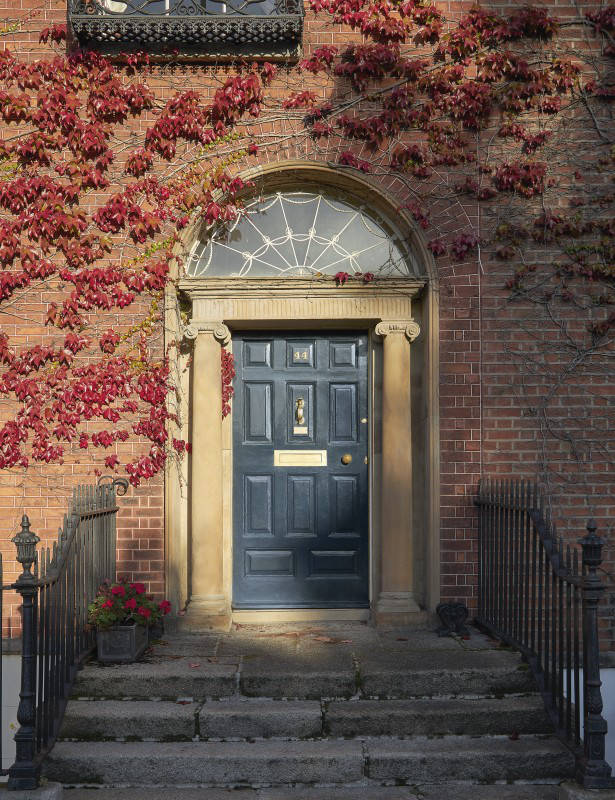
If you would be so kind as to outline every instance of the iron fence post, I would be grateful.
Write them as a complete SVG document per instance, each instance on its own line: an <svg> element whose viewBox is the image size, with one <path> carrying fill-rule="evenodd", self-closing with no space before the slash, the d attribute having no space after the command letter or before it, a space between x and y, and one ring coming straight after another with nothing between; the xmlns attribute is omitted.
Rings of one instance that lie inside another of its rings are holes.
<svg viewBox="0 0 615 800"><path fill-rule="evenodd" d="M20 700L16 717L21 726L15 736L16 750L16 760L9 770L8 790L36 789L39 782L40 766L35 763L35 703L37 654L35 625L38 588L35 576L31 572L31 568L36 558L36 544L40 539L31 531L28 516L23 514L21 530L13 539L17 549L17 560L23 565L23 571L13 587L22 597L22 652Z"/></svg>
<svg viewBox="0 0 615 800"><path fill-rule="evenodd" d="M584 670L583 674L584 696L584 757L578 768L577 781L587 788L605 788L612 787L611 768L605 760L605 739L607 731L607 723L601 713L603 708L600 674L599 651L598 606L604 587L596 571L602 562L602 548L605 541L596 533L597 527L595 521L591 519L587 525L587 535L578 541L582 547L582 563L585 568L582 580Z"/></svg>

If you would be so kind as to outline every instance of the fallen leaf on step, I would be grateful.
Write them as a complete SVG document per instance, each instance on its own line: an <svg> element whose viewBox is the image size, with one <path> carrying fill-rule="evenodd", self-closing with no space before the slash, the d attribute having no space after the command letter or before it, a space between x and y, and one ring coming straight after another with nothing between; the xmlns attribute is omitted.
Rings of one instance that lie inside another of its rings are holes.
<svg viewBox="0 0 615 800"><path fill-rule="evenodd" d="M314 636L312 640L327 643L352 643L352 640L345 640L324 636Z"/></svg>
<svg viewBox="0 0 615 800"><path fill-rule="evenodd" d="M396 641L408 641L408 638L406 637L397 637Z"/></svg>
<svg viewBox="0 0 615 800"><path fill-rule="evenodd" d="M191 668L197 668L201 666L200 663L190 663L187 665Z"/></svg>
<svg viewBox="0 0 615 800"><path fill-rule="evenodd" d="M519 734L517 731L513 731L513 732L509 737L510 740L515 741L519 740Z"/></svg>

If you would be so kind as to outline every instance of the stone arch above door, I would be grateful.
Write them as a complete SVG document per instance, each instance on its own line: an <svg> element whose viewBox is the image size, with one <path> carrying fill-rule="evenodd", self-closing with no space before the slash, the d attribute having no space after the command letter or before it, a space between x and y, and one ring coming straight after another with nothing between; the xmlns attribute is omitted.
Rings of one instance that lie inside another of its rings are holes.
<svg viewBox="0 0 615 800"><path fill-rule="evenodd" d="M390 264L380 277L428 281L430 290L437 289L438 277L434 260L419 227L408 210L407 198L395 197L394 187L380 185L374 177L324 163L307 161L287 161L257 167L240 174L247 186L239 199L247 210L247 217L269 204L280 195L314 194L322 196L327 202L360 212L366 222L392 243L395 251L392 260L394 268ZM183 277L196 280L221 277L252 280L283 277L281 271L258 276L255 270L248 274L238 275L239 269L217 269L209 271L203 269L211 240L242 225L242 217L226 225L208 226L198 221L186 228L180 245ZM321 277L317 272L326 273L317 269L308 274L286 273L294 279ZM309 234L309 225L302 231L296 234ZM367 267L360 272L376 272ZM350 269L335 270L332 275L339 271L351 272Z"/></svg>

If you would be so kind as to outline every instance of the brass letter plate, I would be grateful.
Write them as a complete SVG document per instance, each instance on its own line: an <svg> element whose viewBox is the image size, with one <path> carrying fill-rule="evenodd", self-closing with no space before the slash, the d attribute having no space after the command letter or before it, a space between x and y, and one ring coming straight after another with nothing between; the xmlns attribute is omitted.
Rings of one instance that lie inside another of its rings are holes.
<svg viewBox="0 0 615 800"><path fill-rule="evenodd" d="M314 467L327 466L327 450L274 450L274 466L278 467L282 467L286 466L291 467Z"/></svg>

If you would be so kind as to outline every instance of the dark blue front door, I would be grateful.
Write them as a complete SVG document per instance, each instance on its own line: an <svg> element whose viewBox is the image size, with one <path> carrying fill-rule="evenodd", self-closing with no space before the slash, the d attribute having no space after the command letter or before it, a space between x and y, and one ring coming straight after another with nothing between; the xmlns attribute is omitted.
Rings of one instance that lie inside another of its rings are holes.
<svg viewBox="0 0 615 800"><path fill-rule="evenodd" d="M349 607L368 607L367 334L301 334L241 334L233 337L236 373L233 413L234 457L234 608Z"/></svg>

